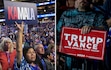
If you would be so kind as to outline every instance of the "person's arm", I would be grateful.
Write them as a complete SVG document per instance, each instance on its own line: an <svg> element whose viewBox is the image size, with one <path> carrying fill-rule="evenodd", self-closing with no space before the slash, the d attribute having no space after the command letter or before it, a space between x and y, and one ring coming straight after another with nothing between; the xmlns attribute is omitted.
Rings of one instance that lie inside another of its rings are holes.
<svg viewBox="0 0 111 70"><path fill-rule="evenodd" d="M105 16L99 13L97 13L97 15L95 19L95 24L94 29L100 30L104 30L107 31L108 30L108 26L106 21Z"/></svg>
<svg viewBox="0 0 111 70"><path fill-rule="evenodd" d="M17 45L16 49L17 53L17 64L20 64L21 63L22 55L23 57L22 46L22 38L23 32L23 28L24 26L22 21L22 24L17 24L19 23L15 22L17 26L18 30L17 39Z"/></svg>
<svg viewBox="0 0 111 70"><path fill-rule="evenodd" d="M64 25L64 19L67 12L65 11L64 11L61 16L56 26L56 29L58 33L61 33L62 29L62 28Z"/></svg>
<svg viewBox="0 0 111 70"><path fill-rule="evenodd" d="M57 38L57 42L59 45L60 41L60 37L62 29L62 28L64 25L64 13L63 13L58 22L56 26L57 36L56 34Z"/></svg>
<svg viewBox="0 0 111 70"><path fill-rule="evenodd" d="M90 29L101 30L106 30L104 26L92 27L94 26L83 26L81 29L81 34L86 34L90 32L92 30Z"/></svg>
<svg viewBox="0 0 111 70"><path fill-rule="evenodd" d="M84 26L82 28L81 33L84 34L88 33L92 30L90 29L101 30L108 30L108 28L107 24L105 20L105 17L101 14L97 13L95 17L95 19L93 23L95 24L92 25L88 24L84 24Z"/></svg>
<svg viewBox="0 0 111 70"><path fill-rule="evenodd" d="M0 70L2 70L2 67L0 62Z"/></svg>

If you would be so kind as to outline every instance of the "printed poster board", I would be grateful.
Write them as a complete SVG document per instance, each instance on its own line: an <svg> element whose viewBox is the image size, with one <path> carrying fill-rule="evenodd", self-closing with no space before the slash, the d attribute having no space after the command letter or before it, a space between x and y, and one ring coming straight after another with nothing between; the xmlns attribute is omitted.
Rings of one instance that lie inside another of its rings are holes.
<svg viewBox="0 0 111 70"><path fill-rule="evenodd" d="M60 45L59 52L70 55L78 57L87 58L92 59L103 60L105 47L106 39L106 31L91 30L91 32L87 34L81 34L81 29L75 28L73 28L63 27L61 37L61 41Z"/></svg>
<svg viewBox="0 0 111 70"><path fill-rule="evenodd" d="M37 24L37 8L35 3L31 3L21 2L5 1L4 0L4 4L5 16L5 23L7 24L11 24L15 22L15 21L19 23L21 23L23 21L28 24Z"/></svg>

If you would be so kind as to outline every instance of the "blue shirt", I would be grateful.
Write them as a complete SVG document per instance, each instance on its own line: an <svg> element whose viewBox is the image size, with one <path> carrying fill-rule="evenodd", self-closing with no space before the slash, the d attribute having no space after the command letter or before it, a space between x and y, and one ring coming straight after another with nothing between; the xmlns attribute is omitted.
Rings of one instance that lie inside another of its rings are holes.
<svg viewBox="0 0 111 70"><path fill-rule="evenodd" d="M61 32L61 28L64 26L69 27L80 28L84 26L92 26L96 27L101 26L105 26L106 22L105 24L104 16L96 12L91 11L87 12L81 12L76 9L74 10L68 10L63 13L57 25L57 31L60 32Z"/></svg>
<svg viewBox="0 0 111 70"><path fill-rule="evenodd" d="M45 59L41 59L41 62L43 66L43 69L46 70L46 64L44 60Z"/></svg>
<svg viewBox="0 0 111 70"><path fill-rule="evenodd" d="M26 62L27 61L23 58L25 57L22 57L20 67L18 67L17 63L17 59L15 59L14 66L14 70L40 70L37 65L36 67L35 67Z"/></svg>

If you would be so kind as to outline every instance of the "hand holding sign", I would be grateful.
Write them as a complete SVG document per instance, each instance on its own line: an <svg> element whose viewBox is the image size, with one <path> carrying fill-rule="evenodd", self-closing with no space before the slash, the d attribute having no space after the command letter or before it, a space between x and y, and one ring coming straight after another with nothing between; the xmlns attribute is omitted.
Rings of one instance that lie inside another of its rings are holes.
<svg viewBox="0 0 111 70"><path fill-rule="evenodd" d="M83 26L81 30L81 34L85 34L90 32L91 30L91 26Z"/></svg>
<svg viewBox="0 0 111 70"><path fill-rule="evenodd" d="M94 59L103 60L104 53L106 40L106 31L91 30L91 32L90 30L91 28L92 27L85 26L84 25L83 30L77 28L73 28L63 27L61 37L61 42L59 50L59 52L64 53L70 55L76 56L78 57L89 58ZM81 31L83 31L83 33L87 33L88 34L81 34ZM90 33L88 33L89 31Z"/></svg>

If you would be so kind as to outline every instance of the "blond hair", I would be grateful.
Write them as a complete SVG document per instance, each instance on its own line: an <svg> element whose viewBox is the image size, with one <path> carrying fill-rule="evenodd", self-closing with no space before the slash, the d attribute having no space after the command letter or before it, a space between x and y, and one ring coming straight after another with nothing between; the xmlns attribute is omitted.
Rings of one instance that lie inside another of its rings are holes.
<svg viewBox="0 0 111 70"><path fill-rule="evenodd" d="M51 51L53 47L54 48L55 48L55 44L53 43L48 45L48 50Z"/></svg>
<svg viewBox="0 0 111 70"><path fill-rule="evenodd" d="M6 42L10 42L11 46L9 50L9 52L12 52L14 50L13 45L13 43L11 39L9 38L3 38L3 39L0 44L0 50L5 51L4 49L5 45Z"/></svg>

